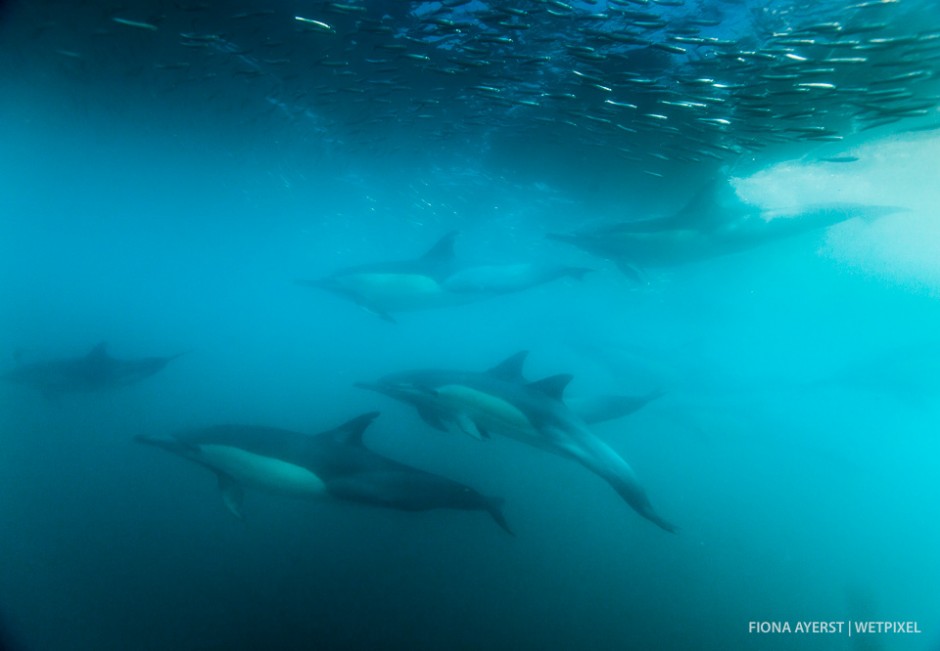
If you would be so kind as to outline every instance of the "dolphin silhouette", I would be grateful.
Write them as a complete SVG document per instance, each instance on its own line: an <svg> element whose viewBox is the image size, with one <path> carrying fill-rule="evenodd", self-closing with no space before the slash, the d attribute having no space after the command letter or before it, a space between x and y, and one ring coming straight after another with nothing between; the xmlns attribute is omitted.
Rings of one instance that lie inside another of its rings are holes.
<svg viewBox="0 0 940 651"><path fill-rule="evenodd" d="M465 485L384 457L366 448L362 439L364 431L379 413L370 411L333 429L314 435L267 427L226 425L186 431L167 437L137 436L134 440L164 449L206 467L217 475L224 502L230 511L238 517L242 517L243 488L247 487L278 494L312 499L327 498L407 511L421 511L439 508L486 511L501 528L511 534L511 530L502 513L502 499L484 496Z"/></svg>
<svg viewBox="0 0 940 651"><path fill-rule="evenodd" d="M373 383L359 382L356 386L378 392L414 406L423 420L436 429L463 433L480 440L499 434L576 461L608 482L621 497L639 514L670 533L677 528L656 513L632 468L617 452L590 431L585 421L564 402L563 393L572 376L558 375L533 382L526 381L521 371L528 352L523 351L508 358L498 365L483 373L448 370L416 370L388 375ZM595 408L597 421L625 414L636 405L605 404L603 400L599 409Z"/></svg>
<svg viewBox="0 0 940 651"><path fill-rule="evenodd" d="M610 259L627 275L636 280L645 280L645 268L674 266L744 251L769 243L823 229L853 218L872 219L904 210L896 207L846 203L826 203L807 206L792 214L775 214L742 201L726 182L711 181L677 213L665 217L624 222L574 234L548 234L547 238L571 244L598 257Z"/></svg>
<svg viewBox="0 0 940 651"><path fill-rule="evenodd" d="M394 313L464 304L503 294L520 291L564 277L581 279L590 269L552 264L525 263L502 265L468 265L458 263L454 253L455 231L445 235L423 255L416 259L374 263L340 269L328 277L315 280L296 280L300 285L322 289L350 300L390 322L395 322Z"/></svg>
<svg viewBox="0 0 940 651"><path fill-rule="evenodd" d="M53 398L62 394L84 392L120 387L138 382L159 372L169 363L185 353L161 357L151 357L129 360L122 360L112 357L107 351L107 346L104 341L93 347L85 356L46 361L19 365L4 376L9 381L38 389L46 397Z"/></svg>

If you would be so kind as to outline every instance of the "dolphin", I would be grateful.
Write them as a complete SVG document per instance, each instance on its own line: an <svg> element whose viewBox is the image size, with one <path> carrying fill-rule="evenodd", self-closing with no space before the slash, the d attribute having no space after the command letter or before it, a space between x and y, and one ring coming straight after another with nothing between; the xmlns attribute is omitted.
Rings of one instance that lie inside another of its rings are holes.
<svg viewBox="0 0 940 651"><path fill-rule="evenodd" d="M135 383L159 372L170 362L183 354L159 357L149 357L131 360L122 360L112 357L107 351L107 346L104 341L95 346L84 356L18 365L15 369L4 376L7 380L36 388L45 396L51 398L62 394L84 392L114 388Z"/></svg>
<svg viewBox="0 0 940 651"><path fill-rule="evenodd" d="M742 201L729 184L712 181L699 192L677 213L665 217L624 222L574 234L548 234L548 238L574 245L591 254L613 260L625 274L637 280L644 280L644 268L675 266L748 250L769 243L823 229L853 218L873 219L903 210L895 207L847 203L829 203L809 205L792 214L770 212Z"/></svg>
<svg viewBox="0 0 940 651"><path fill-rule="evenodd" d="M564 277L582 278L590 269L552 264L525 263L502 265L468 265L458 263L454 253L454 242L458 233L454 231L445 235L432 247L417 259L367 264L340 269L328 277L315 280L296 280L297 284L325 290L350 300L390 322L395 322L394 313L464 304L507 293L520 291Z"/></svg>
<svg viewBox="0 0 940 651"><path fill-rule="evenodd" d="M269 427L226 425L186 431L168 437L136 436L136 441L162 448L199 464L216 473L225 505L237 517L242 518L243 489L247 487L276 494L314 499L327 498L407 511L421 511L439 508L486 511L501 528L513 534L502 512L502 499L483 496L468 486L394 461L369 450L363 443L363 433L379 412L370 412L357 417L333 429L313 435Z"/></svg>
<svg viewBox="0 0 940 651"><path fill-rule="evenodd" d="M388 375L373 383L358 382L357 387L375 391L414 406L423 420L436 429L463 433L480 440L499 434L576 461L608 482L620 496L640 515L667 531L675 532L677 528L656 513L632 468L617 452L590 431L585 421L564 402L563 393L572 376L560 374L529 383L523 376L522 369L528 353L522 350L484 373L449 370L416 370ZM596 420L603 420L626 413L623 407L611 410L610 405L602 406Z"/></svg>

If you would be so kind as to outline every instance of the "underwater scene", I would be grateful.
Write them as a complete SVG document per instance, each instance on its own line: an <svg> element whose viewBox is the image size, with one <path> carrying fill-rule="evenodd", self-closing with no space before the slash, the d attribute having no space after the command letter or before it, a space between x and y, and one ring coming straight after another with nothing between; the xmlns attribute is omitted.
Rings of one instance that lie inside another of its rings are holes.
<svg viewBox="0 0 940 651"><path fill-rule="evenodd" d="M441 650L732 650L940 651L940 4L928 0L0 0L0 647L1 651Z"/></svg>

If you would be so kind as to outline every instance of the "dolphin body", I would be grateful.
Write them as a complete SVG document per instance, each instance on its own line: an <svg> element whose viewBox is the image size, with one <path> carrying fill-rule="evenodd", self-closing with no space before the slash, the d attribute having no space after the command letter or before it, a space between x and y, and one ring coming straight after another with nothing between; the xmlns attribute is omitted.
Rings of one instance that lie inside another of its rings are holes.
<svg viewBox="0 0 940 651"><path fill-rule="evenodd" d="M457 232L451 232L444 236L422 256L413 260L384 262L355 266L339 270L328 277L315 280L297 280L298 284L325 290L348 299L390 322L395 322L394 313L464 304L507 293L520 291L564 277L580 278L590 270L585 268L527 263L504 265L462 265L456 260L453 247Z"/></svg>
<svg viewBox="0 0 940 651"><path fill-rule="evenodd" d="M483 440L494 434L506 436L576 461L608 482L614 489L637 513L669 532L675 532L677 528L657 514L629 464L614 450L590 431L585 420L563 401L563 392L573 376L557 375L534 382L526 381L521 371L528 352L524 351L512 356L488 371L481 373L447 370L416 370L385 376L375 383L356 383L357 387L373 390L414 406L423 420L436 429L460 432ZM636 403L621 404L607 399L593 409L593 420L598 421L620 416L636 409Z"/></svg>
<svg viewBox="0 0 940 651"><path fill-rule="evenodd" d="M896 212L900 208L852 203L829 203L807 206L795 214L773 214L742 201L729 184L712 181L678 212L666 217L618 223L587 232L572 234L549 234L547 238L568 243L600 257L613 260L624 273L637 280L643 280L644 268L674 266L740 252L765 244L825 228L857 217L872 219Z"/></svg>
<svg viewBox="0 0 940 651"><path fill-rule="evenodd" d="M225 504L232 513L242 518L243 488L248 487L276 494L314 499L329 498L406 511L421 511L439 508L486 511L501 528L513 534L501 511L502 500L484 496L467 486L386 458L366 448L362 439L363 433L379 412L371 412L352 419L336 428L314 435L267 427L228 425L186 431L170 437L137 436L135 440L161 448L193 461L216 473Z"/></svg>
<svg viewBox="0 0 940 651"><path fill-rule="evenodd" d="M85 392L119 387L135 383L159 372L170 362L184 353L162 357L149 357L132 360L120 360L113 357L108 353L106 343L102 342L95 346L85 356L18 365L15 369L4 376L7 380L36 388L46 397L53 398L61 394Z"/></svg>

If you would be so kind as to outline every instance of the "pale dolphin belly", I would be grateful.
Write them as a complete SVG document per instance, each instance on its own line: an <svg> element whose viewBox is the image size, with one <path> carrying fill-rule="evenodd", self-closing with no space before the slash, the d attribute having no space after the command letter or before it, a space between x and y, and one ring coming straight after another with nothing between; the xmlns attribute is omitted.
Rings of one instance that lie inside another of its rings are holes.
<svg viewBox="0 0 940 651"><path fill-rule="evenodd" d="M437 387L436 392L440 400L458 414L463 413L473 420L479 428L494 433L521 440L530 443L539 438L540 433L524 412L509 402L497 396L464 385L454 384Z"/></svg>
<svg viewBox="0 0 940 651"><path fill-rule="evenodd" d="M373 308L388 312L406 311L459 304L472 301L476 297L448 292L433 278L421 274L372 273L353 275L337 280L341 286L354 294L365 304Z"/></svg>
<svg viewBox="0 0 940 651"><path fill-rule="evenodd" d="M216 470L223 472L241 485L284 495L311 497L323 495L326 490L324 482L313 472L303 467L277 459L252 453L236 447L212 444L199 445L199 452L194 458Z"/></svg>

